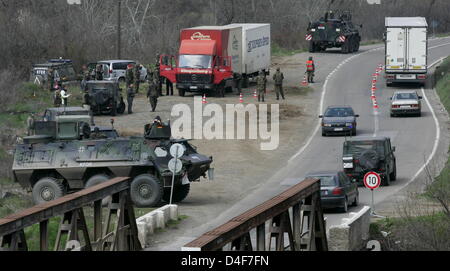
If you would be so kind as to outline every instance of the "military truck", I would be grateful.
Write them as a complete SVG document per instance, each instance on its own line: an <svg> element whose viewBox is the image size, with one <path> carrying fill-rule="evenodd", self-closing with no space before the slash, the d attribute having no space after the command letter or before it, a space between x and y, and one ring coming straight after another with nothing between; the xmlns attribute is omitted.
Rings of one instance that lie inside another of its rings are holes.
<svg viewBox="0 0 450 271"><path fill-rule="evenodd" d="M396 149L391 144L390 138L386 137L359 137L344 141L343 147L343 163L344 171L349 177L362 183L365 174L369 172L375 172L381 175L382 181L382 185L389 186L391 181L395 181L397 177L396 168L396 158L394 154Z"/></svg>
<svg viewBox="0 0 450 271"><path fill-rule="evenodd" d="M358 52L360 45L361 37L358 30L354 25L352 21L352 15L348 12L343 12L337 19L333 11L329 11L316 22L310 22L307 29L306 40L309 41L309 52L317 52L324 51L328 48L341 48L341 52L346 54L347 53Z"/></svg>
<svg viewBox="0 0 450 271"><path fill-rule="evenodd" d="M106 114L110 114L114 116L118 114L116 113L123 114L126 106L122 95L122 91L119 86L119 82L109 81L87 81L85 89L84 100L85 104L89 105L91 110L94 115Z"/></svg>
<svg viewBox="0 0 450 271"><path fill-rule="evenodd" d="M32 192L33 200L37 204L53 200L66 194L96 185L117 176L128 176L132 178L130 193L134 204L139 207L151 207L156 205L162 200L169 201L172 181L172 174L168 167L168 163L172 158L169 151L171 146L176 143L183 145L186 151L180 159L182 163L182 170L175 177L173 197L173 202L179 202L186 198L190 190L190 183L201 180L210 169L212 158L198 153L195 147L189 144L188 140L175 140L171 138L170 123L146 125L145 135L141 137L124 137L101 139L90 138L91 130L90 125L76 116L72 119L68 118L59 118L54 121L36 121L34 127L34 136L23 137L23 143L16 145L12 170L15 180L24 188Z"/></svg>

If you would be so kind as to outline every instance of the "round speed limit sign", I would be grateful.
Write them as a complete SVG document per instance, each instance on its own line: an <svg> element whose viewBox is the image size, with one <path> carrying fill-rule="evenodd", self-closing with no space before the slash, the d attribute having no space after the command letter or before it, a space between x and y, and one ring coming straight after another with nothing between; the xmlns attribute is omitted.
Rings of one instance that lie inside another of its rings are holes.
<svg viewBox="0 0 450 271"><path fill-rule="evenodd" d="M381 184L381 179L380 175L374 172L368 172L364 177L364 183L366 187L372 190L379 188Z"/></svg>

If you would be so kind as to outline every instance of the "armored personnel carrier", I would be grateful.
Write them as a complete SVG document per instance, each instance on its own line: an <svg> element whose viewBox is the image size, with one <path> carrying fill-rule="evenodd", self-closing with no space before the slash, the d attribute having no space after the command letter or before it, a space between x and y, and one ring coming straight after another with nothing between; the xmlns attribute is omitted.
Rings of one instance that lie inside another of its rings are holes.
<svg viewBox="0 0 450 271"><path fill-rule="evenodd" d="M131 197L135 205L139 207L149 207L157 205L161 200L169 201L172 181L172 173L167 166L172 157L169 151L171 146L176 143L183 145L186 153L180 158L182 162L182 169L175 177L173 197L173 202L179 202L186 198L189 192L191 182L199 181L201 177L206 177L206 173L210 168L213 158L197 153L195 146L190 145L188 140L172 140L170 125L161 122L147 125L145 135L141 137L122 137L98 139L91 135L91 128L89 124L77 117L70 119L68 115L66 118L58 118L53 121L36 121L34 127L34 136L23 137L23 143L16 146L12 168L15 180L24 188L32 191L33 200L37 204L53 200L64 195L104 182L114 177L123 176L128 176L132 178L131 187Z"/></svg>
<svg viewBox="0 0 450 271"><path fill-rule="evenodd" d="M344 12L336 19L334 12L330 11L317 21L310 23L307 30L306 39L309 43L309 52L317 52L324 51L328 48L341 48L342 53L349 53L356 52L359 50L361 38L358 30L352 22L352 15L348 12Z"/></svg>
<svg viewBox="0 0 450 271"><path fill-rule="evenodd" d="M106 114L110 114L114 116L118 113L123 114L125 110L125 105L121 90L118 82L108 81L88 81L86 83L84 96L85 104L89 105L94 115Z"/></svg>

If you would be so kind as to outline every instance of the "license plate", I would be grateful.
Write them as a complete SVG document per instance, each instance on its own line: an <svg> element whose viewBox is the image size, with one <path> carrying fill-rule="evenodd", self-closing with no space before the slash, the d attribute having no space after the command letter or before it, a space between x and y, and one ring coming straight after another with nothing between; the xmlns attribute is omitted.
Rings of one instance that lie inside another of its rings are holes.
<svg viewBox="0 0 450 271"><path fill-rule="evenodd" d="M190 86L190 89L198 89L198 87L196 86Z"/></svg>
<svg viewBox="0 0 450 271"><path fill-rule="evenodd" d="M343 128L335 128L334 131L339 132L339 131L343 131Z"/></svg>
<svg viewBox="0 0 450 271"><path fill-rule="evenodd" d="M343 165L344 169L352 169L354 167L353 164L354 163L344 163Z"/></svg>
<svg viewBox="0 0 450 271"><path fill-rule="evenodd" d="M397 75L397 78L400 79L416 79L415 75Z"/></svg>
<svg viewBox="0 0 450 271"><path fill-rule="evenodd" d="M412 108L408 105L406 106L400 106L400 108L404 109L408 109Z"/></svg>
<svg viewBox="0 0 450 271"><path fill-rule="evenodd" d="M323 190L322 192L321 190L321 195L324 196L328 195L328 191L327 190Z"/></svg>
<svg viewBox="0 0 450 271"><path fill-rule="evenodd" d="M318 27L318 29L324 30L326 28L324 27Z"/></svg>

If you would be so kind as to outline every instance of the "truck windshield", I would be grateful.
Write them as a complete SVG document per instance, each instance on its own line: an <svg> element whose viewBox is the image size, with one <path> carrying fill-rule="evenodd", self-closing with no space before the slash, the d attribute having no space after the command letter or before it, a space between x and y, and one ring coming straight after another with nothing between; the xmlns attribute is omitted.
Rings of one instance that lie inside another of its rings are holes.
<svg viewBox="0 0 450 271"><path fill-rule="evenodd" d="M212 56L206 55L180 55L179 60L179 67L182 68L199 68L208 69L212 67Z"/></svg>

